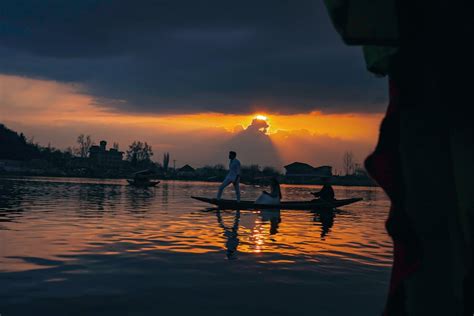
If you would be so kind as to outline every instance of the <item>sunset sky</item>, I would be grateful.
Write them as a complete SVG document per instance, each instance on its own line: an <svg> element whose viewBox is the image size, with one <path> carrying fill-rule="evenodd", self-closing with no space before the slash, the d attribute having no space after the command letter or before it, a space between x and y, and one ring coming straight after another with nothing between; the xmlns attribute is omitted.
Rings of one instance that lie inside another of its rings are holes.
<svg viewBox="0 0 474 316"><path fill-rule="evenodd" d="M386 106L386 83L366 72L362 55L358 48L344 46L331 24L321 1L302 0L297 2L271 0L230 2L222 1L141 1L140 5L129 1L58 1L47 0L0 3L0 122L42 144L63 148L73 145L78 133L90 134L95 141L119 142L122 151L134 140L146 141L152 145L155 153L154 159L160 161L164 151L169 151L178 166L188 163L194 166L226 162L226 151L236 150L243 164L257 163L281 168L285 164L297 160L317 165L330 164L339 169L344 151L351 150L360 162L376 142L378 126Z"/></svg>

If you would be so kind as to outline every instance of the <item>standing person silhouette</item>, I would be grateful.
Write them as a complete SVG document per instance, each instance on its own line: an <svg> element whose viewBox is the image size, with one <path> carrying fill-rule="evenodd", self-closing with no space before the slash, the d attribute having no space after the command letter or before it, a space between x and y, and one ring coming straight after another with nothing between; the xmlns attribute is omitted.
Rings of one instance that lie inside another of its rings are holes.
<svg viewBox="0 0 474 316"><path fill-rule="evenodd" d="M229 154L230 163L229 164L229 171L226 177L220 186L217 195L217 199L221 199L223 191L228 185L232 183L235 189L236 197L237 202L240 202L240 186L239 188L240 180L241 166L240 162L236 157L237 155L235 151L230 151Z"/></svg>

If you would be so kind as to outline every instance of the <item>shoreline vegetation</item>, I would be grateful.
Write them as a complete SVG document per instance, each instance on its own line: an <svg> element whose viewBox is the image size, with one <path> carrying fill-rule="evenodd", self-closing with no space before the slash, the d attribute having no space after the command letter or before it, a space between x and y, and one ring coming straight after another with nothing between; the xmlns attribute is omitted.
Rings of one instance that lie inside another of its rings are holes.
<svg viewBox="0 0 474 316"><path fill-rule="evenodd" d="M225 166L220 164L194 168L188 165L177 168L174 162L171 168L170 153L164 153L161 163L152 160L153 148L145 142L136 141L131 144L125 152L120 151L118 143L113 143L111 148L107 150L107 141L101 141L97 146L89 135L78 135L76 142L76 147L70 147L65 150L57 149L49 145L45 147L39 145L32 139L27 140L22 133L17 133L0 124L0 177L19 176L66 177L109 179L130 179L136 171L149 170L154 174L151 178L161 180L180 180L214 182L221 182L225 177L227 173ZM312 170L302 170L300 174L287 171L285 175L273 167L254 165L243 165L241 171L241 183L252 185L266 185L271 177L276 177L282 184L322 184L322 178L329 178L331 184L345 186L378 186L355 162L349 151L344 154L345 175L333 175L331 166L326 166L325 173L321 174L311 171L322 169L312 167L306 164L298 162L291 164L306 167Z"/></svg>

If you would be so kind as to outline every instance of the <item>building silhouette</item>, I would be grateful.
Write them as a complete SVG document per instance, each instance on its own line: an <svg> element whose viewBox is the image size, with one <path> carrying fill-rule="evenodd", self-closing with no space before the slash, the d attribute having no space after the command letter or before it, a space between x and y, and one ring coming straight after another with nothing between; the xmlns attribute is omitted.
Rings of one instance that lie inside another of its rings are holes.
<svg viewBox="0 0 474 316"><path fill-rule="evenodd" d="M308 164L300 162L294 162L290 164L285 166L284 167L286 171L285 176L287 181L294 183L301 183L315 180L319 180L323 177L333 177L332 170L332 166L324 166L314 167Z"/></svg>
<svg viewBox="0 0 474 316"><path fill-rule="evenodd" d="M119 151L114 148L108 150L106 149L107 143L105 140L101 140L99 146L95 145L91 146L89 152L89 160L91 164L95 167L101 168L112 169L121 168L123 161L123 152Z"/></svg>
<svg viewBox="0 0 474 316"><path fill-rule="evenodd" d="M178 174L178 176L185 177L191 177L195 175L196 171L194 168L187 164L186 165L182 167L177 170Z"/></svg>

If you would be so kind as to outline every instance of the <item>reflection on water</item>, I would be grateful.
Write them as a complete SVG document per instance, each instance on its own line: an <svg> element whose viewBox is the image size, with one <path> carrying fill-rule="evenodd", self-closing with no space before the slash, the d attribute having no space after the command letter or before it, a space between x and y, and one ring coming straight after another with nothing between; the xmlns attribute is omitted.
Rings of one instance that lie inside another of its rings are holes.
<svg viewBox="0 0 474 316"><path fill-rule="evenodd" d="M313 210L312 212L314 215L313 221L316 223L319 222L321 226L321 239L324 240L324 238L330 231L334 223L334 219L336 214L342 212L339 210Z"/></svg>
<svg viewBox="0 0 474 316"><path fill-rule="evenodd" d="M232 226L228 228L224 223L220 210L216 210L216 214L219 225L224 229L224 235L226 239L226 254L228 259L236 259L235 255L236 253L239 242L238 236L238 232L240 217L240 211L236 211Z"/></svg>
<svg viewBox="0 0 474 316"><path fill-rule="evenodd" d="M234 258L240 238L241 242L238 252L273 252L292 256L305 255L320 256L322 251L325 256L335 256L369 265L386 266L390 264L390 243L384 231L385 208L388 202L381 192L373 188L339 188L337 194L340 198L362 196L365 201L334 211L320 211L260 210L239 212L231 211L201 211L206 205L190 199L189 195L214 195L216 185L211 183L175 182L161 183L158 187L145 189L128 186L120 180L69 179L68 180L36 179L0 180L0 217L1 229L11 231L5 234L17 245L2 251L2 270L17 270L14 260L9 260L10 252L16 254L26 247L31 247L33 242L39 244L33 249L40 256L53 257L63 251L87 251L88 246L98 244L106 245L116 242L133 241L136 247L142 244L142 250L153 249L198 253L203 253L225 248L228 256ZM308 199L312 186L282 186L284 196L289 200ZM244 198L252 199L259 194L259 189L247 185L243 190ZM220 228L224 230L224 235L220 234L212 219L214 212ZM57 248L44 245L59 242L67 246Z"/></svg>
<svg viewBox="0 0 474 316"><path fill-rule="evenodd" d="M188 198L192 195L210 196L215 195L217 183L165 181L154 188L143 189L128 186L121 180L31 178L27 179L0 179L0 282L7 285L0 297L20 296L27 301L45 289L50 289L51 280L57 280L59 296L63 295L59 288L64 285L73 296L88 287L77 278L85 273L98 278L114 271L120 271L120 277L133 283L139 274L144 280L137 287L157 286L149 280L160 277L159 284L166 283L168 290L188 283L194 285L197 277L217 273L213 281L206 277L201 285L205 288L233 287L249 283L254 287L263 286L262 290L282 284L288 285L310 286L312 292L328 292L355 297L350 286L367 289L360 293L370 301L379 298L374 310L383 304L383 290L387 280L391 261L390 242L383 228L389 201L378 188L335 187L338 198L363 197L364 201L333 211L300 211L280 210L231 211L205 210L206 204ZM317 186L296 186L282 185L284 199L295 200L308 199ZM255 199L260 193L260 188L242 186L242 199ZM126 295L133 295L120 285L110 285L106 282L97 291L104 294L122 289ZM34 283L23 284L21 280L30 279L41 271L45 283ZM326 307L329 316L331 311L347 307ZM265 281L257 282L259 275L267 275ZM16 299L6 300L16 307ZM360 296L356 305L365 301ZM13 275L18 276L19 280L14 281ZM161 270L168 272L161 277ZM151 261L155 263L146 268Z"/></svg>
<svg viewBox="0 0 474 316"><path fill-rule="evenodd" d="M278 233L278 227L281 221L280 210L261 210L260 212L261 218L263 222L268 221L270 222L270 227L269 234L272 235Z"/></svg>

